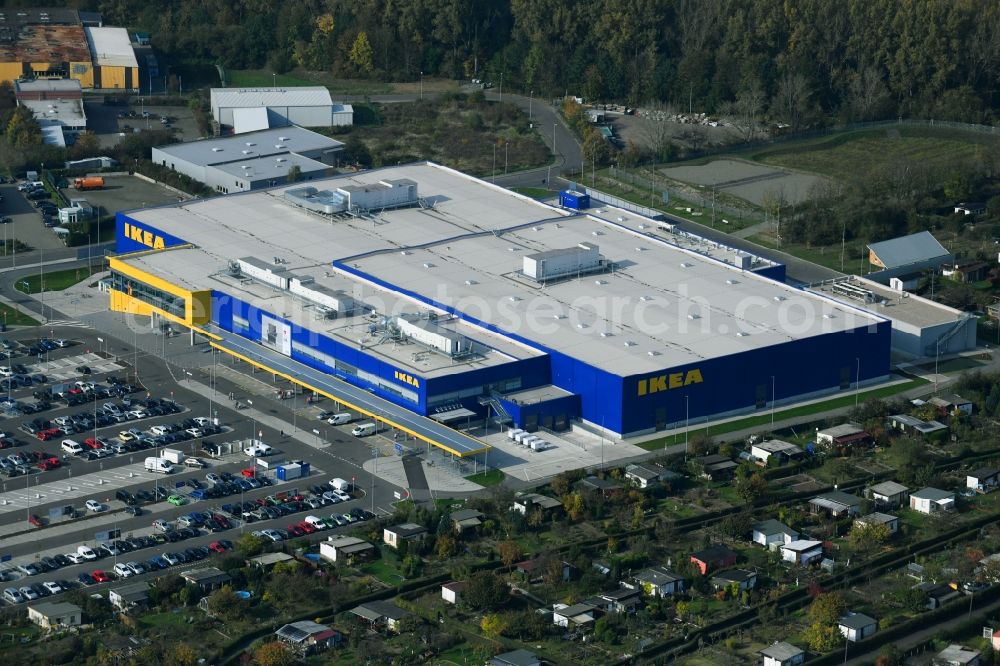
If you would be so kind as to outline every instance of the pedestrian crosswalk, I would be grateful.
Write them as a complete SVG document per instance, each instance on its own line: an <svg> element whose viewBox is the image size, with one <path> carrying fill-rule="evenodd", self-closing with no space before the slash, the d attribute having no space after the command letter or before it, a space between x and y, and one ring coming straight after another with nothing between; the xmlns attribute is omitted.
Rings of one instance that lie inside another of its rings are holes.
<svg viewBox="0 0 1000 666"><path fill-rule="evenodd" d="M91 325L81 321L75 320L56 319L54 320L48 320L45 325L52 327L69 327L88 328L92 328Z"/></svg>

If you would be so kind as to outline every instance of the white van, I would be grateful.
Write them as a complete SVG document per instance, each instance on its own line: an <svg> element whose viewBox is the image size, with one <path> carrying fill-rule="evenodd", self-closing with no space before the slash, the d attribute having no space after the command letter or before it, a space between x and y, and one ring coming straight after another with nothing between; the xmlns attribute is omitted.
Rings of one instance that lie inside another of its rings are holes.
<svg viewBox="0 0 1000 666"><path fill-rule="evenodd" d="M265 457L272 454L274 450L270 446L258 441L243 450L245 454L252 457Z"/></svg>
<svg viewBox="0 0 1000 666"><path fill-rule="evenodd" d="M78 546L77 553L78 555L84 558L85 561L93 561L97 559L97 556L93 549L85 545Z"/></svg>
<svg viewBox="0 0 1000 666"><path fill-rule="evenodd" d="M351 484L344 479L337 477L339 478L334 478L328 483L333 489L343 491L347 491L351 489Z"/></svg>
<svg viewBox="0 0 1000 666"><path fill-rule="evenodd" d="M370 422L366 423L363 423L356 426L352 429L351 434L356 437L362 437L372 435L376 433L376 423Z"/></svg>
<svg viewBox="0 0 1000 666"><path fill-rule="evenodd" d="M64 452L74 455L81 453L83 450L82 444L70 439L66 439L62 441L61 447Z"/></svg>
<svg viewBox="0 0 1000 666"><path fill-rule="evenodd" d="M352 414L348 413L338 413L331 416L326 422L330 425L341 425L350 423L353 419Z"/></svg>
<svg viewBox="0 0 1000 666"><path fill-rule="evenodd" d="M169 474L173 472L173 466L171 462L165 458L151 457L147 457L145 460L145 471Z"/></svg>

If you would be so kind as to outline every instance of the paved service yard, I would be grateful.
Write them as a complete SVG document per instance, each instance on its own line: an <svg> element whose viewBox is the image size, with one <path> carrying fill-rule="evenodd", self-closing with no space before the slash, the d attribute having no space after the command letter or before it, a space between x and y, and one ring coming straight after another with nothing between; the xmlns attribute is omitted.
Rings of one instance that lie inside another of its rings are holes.
<svg viewBox="0 0 1000 666"><path fill-rule="evenodd" d="M67 198L84 198L94 207L101 206L103 214L112 214L119 211L123 211L177 201L179 196L165 187L131 176L105 176L105 189L79 192L70 187L62 191Z"/></svg>
<svg viewBox="0 0 1000 666"><path fill-rule="evenodd" d="M0 193L3 197L3 201L0 205L0 215L12 218L12 223L0 226L0 239L6 239L15 238L33 248L45 250L61 248L65 247L62 241L48 228L44 227L40 213L35 209L31 202L24 198L23 194L17 191L16 185L0 185Z"/></svg>

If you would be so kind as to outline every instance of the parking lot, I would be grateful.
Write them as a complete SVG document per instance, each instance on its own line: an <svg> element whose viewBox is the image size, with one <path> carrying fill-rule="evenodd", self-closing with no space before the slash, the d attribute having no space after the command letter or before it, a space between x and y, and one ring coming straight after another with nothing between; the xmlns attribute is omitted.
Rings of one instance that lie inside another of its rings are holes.
<svg viewBox="0 0 1000 666"><path fill-rule="evenodd" d="M104 188L79 192L71 188L61 190L68 199L80 198L87 200L90 205L96 208L100 206L104 215L112 214L119 211L124 211L178 201L178 195L165 187L131 176L123 175L121 176L104 176L105 184Z"/></svg>
<svg viewBox="0 0 1000 666"><path fill-rule="evenodd" d="M98 137L103 147L110 148L122 141L130 132L146 130L161 130L165 127L159 120L163 115L167 117L173 133L180 141L190 141L200 137L191 110L184 106L156 107L137 104L127 107L105 105L102 101L85 101L85 111L87 115L88 126ZM149 111L149 119L142 116L143 111Z"/></svg>
<svg viewBox="0 0 1000 666"><path fill-rule="evenodd" d="M8 336L14 358L4 361L16 380L0 380L0 390L10 391L0 428L4 431L3 491L0 495L0 555L4 588L29 588L7 599L12 604L58 594L61 589L154 574L156 570L188 563L222 552L244 531L256 531L268 542L310 537L374 517L369 508L384 516L398 488L385 484L358 484L345 499L327 483L333 475L354 481L361 469L356 460L370 457L369 442L358 441L346 434L350 426L324 426L323 435L344 447L335 450L317 437L306 443L273 428L275 416L293 418L277 401L274 408L258 397L253 410L233 408L240 398L250 399L240 386L220 379L210 407L203 392L189 391L162 360L84 328L32 329ZM180 462L171 474L157 474L146 469L145 458L163 454L164 448L177 449ZM307 460L311 467L308 477L280 480L275 470L277 460ZM241 451L256 434L272 448L259 462ZM39 349L39 332L74 340L70 346ZM78 455L61 450L64 438L84 445ZM201 432L213 425L207 414L218 415L219 432ZM84 558L79 552L93 551L94 559ZM108 420L118 411L124 417Z"/></svg>
<svg viewBox="0 0 1000 666"><path fill-rule="evenodd" d="M11 223L1 224L0 234L4 240L15 238L30 247L45 250L65 247L63 243L51 230L43 225L42 217L34 206L17 189L16 184L2 184L0 188L0 196L4 197L0 205L0 216L11 217Z"/></svg>

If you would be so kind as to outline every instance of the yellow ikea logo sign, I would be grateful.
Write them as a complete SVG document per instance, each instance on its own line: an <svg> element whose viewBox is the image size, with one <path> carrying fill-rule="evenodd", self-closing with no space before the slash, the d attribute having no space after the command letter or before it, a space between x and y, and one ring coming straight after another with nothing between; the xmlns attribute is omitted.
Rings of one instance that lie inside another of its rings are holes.
<svg viewBox="0 0 1000 666"><path fill-rule="evenodd" d="M394 374L395 379L412 386L416 388L420 388L420 383L418 378L408 374L399 371L395 371Z"/></svg>
<svg viewBox="0 0 1000 666"><path fill-rule="evenodd" d="M124 229L125 236L129 239L152 249L164 249L165 245L163 238L161 236L154 234L150 231L125 222Z"/></svg>
<svg viewBox="0 0 1000 666"><path fill-rule="evenodd" d="M703 382L703 378L700 369L693 369L686 372L667 374L640 380L638 382L638 396L645 396L645 395L684 387L694 384L699 384Z"/></svg>

